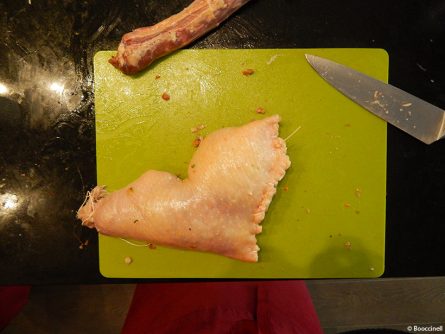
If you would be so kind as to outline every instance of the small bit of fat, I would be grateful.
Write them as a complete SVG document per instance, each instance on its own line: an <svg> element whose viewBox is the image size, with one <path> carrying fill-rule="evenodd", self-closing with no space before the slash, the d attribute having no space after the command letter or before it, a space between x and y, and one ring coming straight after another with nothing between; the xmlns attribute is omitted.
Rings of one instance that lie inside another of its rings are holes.
<svg viewBox="0 0 445 334"><path fill-rule="evenodd" d="M174 30L174 32L170 32L170 39L174 42L178 41L177 40L177 34Z"/></svg>
<svg viewBox="0 0 445 334"><path fill-rule="evenodd" d="M199 125L195 127L191 128L191 132L194 133L199 132L197 131L203 130L206 126L204 124L200 124L202 125Z"/></svg>
<svg viewBox="0 0 445 334"><path fill-rule="evenodd" d="M276 62L276 59L280 56L282 55L277 54L275 55L273 55L266 63L267 65L271 65L275 60Z"/></svg>

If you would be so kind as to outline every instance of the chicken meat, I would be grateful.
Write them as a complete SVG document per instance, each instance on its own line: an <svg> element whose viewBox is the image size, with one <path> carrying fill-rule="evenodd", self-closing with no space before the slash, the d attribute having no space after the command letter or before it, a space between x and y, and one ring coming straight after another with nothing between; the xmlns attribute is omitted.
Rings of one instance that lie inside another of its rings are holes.
<svg viewBox="0 0 445 334"><path fill-rule="evenodd" d="M258 248L256 236L262 229L261 223L276 191L277 184L284 176L290 164L285 141L278 135L280 117L276 115L240 126L220 129L205 137L194 154L188 166L188 176L185 180L167 172L150 170L122 189L109 193L101 185L93 189L78 212L78 217L84 225L93 228L106 235L145 241L150 243L191 250L211 252L244 261L253 262L258 261Z"/></svg>

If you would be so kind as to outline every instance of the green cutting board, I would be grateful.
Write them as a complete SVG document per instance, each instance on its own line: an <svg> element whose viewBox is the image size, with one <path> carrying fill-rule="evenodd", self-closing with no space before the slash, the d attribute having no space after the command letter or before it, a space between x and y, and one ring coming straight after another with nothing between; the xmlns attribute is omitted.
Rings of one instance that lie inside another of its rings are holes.
<svg viewBox="0 0 445 334"><path fill-rule="evenodd" d="M98 184L105 185L112 191L124 186L149 169L164 170L185 178L188 164L195 150L192 143L196 136L190 129L204 123L203 135L224 127L242 125L252 120L278 114L282 117L280 133L283 139L298 127L302 127L287 143L292 166L277 187L277 192L262 223L263 231L257 238L260 249L258 263L246 263L213 254L175 249L159 246L155 248L134 246L120 239L99 235L100 272L107 277L134 278L295 278L378 277L384 272L386 179L386 124L339 93L316 74L304 58L305 53L319 55L347 65L384 81L388 72L388 54L382 49L257 49L253 50L183 50L161 60L139 75L126 77L107 62L113 52L98 52L94 59ZM247 77L241 73L246 69L254 69L255 73ZM160 98L165 91L170 95L170 101ZM265 109L264 115L255 112L260 107ZM133 260L131 264L124 263L127 256Z"/></svg>

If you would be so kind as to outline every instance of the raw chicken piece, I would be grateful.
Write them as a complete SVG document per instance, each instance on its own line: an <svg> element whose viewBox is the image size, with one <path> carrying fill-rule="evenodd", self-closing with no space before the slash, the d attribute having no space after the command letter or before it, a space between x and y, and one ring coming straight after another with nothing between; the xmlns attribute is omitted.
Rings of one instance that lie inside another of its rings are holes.
<svg viewBox="0 0 445 334"><path fill-rule="evenodd" d="M255 235L262 231L260 224L276 191L276 185L284 176L291 163L286 153L286 145L284 140L278 137L280 116L276 115L271 117L255 121L240 127L224 128L216 131L204 138L191 160L188 169L188 178L183 180L169 173L151 170L147 172L131 184L113 193L107 193L100 185L94 189L78 212L78 217L84 225L95 228L101 233L112 236L142 240L152 243L181 248L212 252L244 261L256 262L258 258L258 248Z"/></svg>
<svg viewBox="0 0 445 334"><path fill-rule="evenodd" d="M196 0L181 12L168 18L154 26L139 28L123 36L116 55L109 60L111 64L126 74L133 74L143 69L148 66L155 60L190 43L216 27L249 0Z"/></svg>

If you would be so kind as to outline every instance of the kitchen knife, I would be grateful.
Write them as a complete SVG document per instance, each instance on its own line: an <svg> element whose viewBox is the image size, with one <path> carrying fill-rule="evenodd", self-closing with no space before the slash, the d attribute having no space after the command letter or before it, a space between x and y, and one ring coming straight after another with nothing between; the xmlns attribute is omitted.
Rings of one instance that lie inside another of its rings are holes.
<svg viewBox="0 0 445 334"><path fill-rule="evenodd" d="M391 85L375 79L348 67L317 56L306 54L306 59L310 64L318 73L322 77L330 84L342 93L375 115L381 118L427 144L430 144L442 138L445 134L445 111L427 102Z"/></svg>

